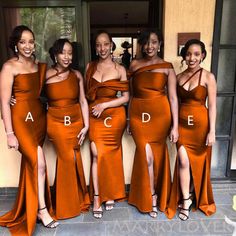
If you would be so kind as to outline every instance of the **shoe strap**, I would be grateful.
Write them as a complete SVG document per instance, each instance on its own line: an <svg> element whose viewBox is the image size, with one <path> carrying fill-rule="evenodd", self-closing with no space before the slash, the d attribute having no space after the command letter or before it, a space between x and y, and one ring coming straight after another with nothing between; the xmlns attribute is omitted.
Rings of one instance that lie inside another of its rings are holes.
<svg viewBox="0 0 236 236"><path fill-rule="evenodd" d="M46 209L47 207L46 206L44 207L37 210L40 211Z"/></svg>

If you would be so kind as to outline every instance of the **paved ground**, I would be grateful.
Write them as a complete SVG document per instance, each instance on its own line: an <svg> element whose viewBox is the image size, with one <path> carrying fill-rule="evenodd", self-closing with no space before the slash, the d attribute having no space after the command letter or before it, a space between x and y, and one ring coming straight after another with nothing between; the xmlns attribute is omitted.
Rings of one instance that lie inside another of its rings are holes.
<svg viewBox="0 0 236 236"><path fill-rule="evenodd" d="M177 216L171 220L167 219L164 214L159 213L157 219L153 219L146 214L141 214L133 207L127 204L127 202L117 203L114 209L109 212L105 211L102 219L98 220L93 217L91 212L69 220L60 221L60 226L56 229L47 229L40 224L36 226L35 236L60 236L75 236L73 235L86 236L125 236L166 235L214 235L236 235L236 212L232 209L233 197L236 193L236 184L213 184L213 188L215 200L217 207L217 211L212 217L207 217L199 211L190 213L190 219L183 223ZM12 207L14 201L15 195L14 193L0 194L0 215L1 215ZM226 216L235 222L235 233L233 234L234 227L225 222L225 216ZM10 235L6 228L0 227L0 235L5 236Z"/></svg>

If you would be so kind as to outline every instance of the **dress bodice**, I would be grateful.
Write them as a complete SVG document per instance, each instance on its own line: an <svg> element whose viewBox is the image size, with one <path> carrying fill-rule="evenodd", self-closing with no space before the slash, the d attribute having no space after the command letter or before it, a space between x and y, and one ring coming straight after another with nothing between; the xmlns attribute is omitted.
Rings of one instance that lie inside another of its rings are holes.
<svg viewBox="0 0 236 236"><path fill-rule="evenodd" d="M143 67L142 67L135 71L132 75L133 79L132 78L132 83L133 97L142 98L150 98L155 97L166 94L166 86L168 79L168 75L163 72L157 72L152 70L158 69L173 68L171 64L169 63L160 63L158 64L151 65Z"/></svg>
<svg viewBox="0 0 236 236"><path fill-rule="evenodd" d="M199 75L199 81L197 86L190 90L186 90L184 87L184 85L194 76L192 76L188 79L187 79L185 83L181 85L178 84L177 89L178 96L180 100L180 104L184 104L199 105L205 105L207 97L207 89L205 86L201 85L201 80L202 70L201 68Z"/></svg>
<svg viewBox="0 0 236 236"><path fill-rule="evenodd" d="M58 107L74 104L78 102L79 94L79 82L77 77L74 72L70 71L68 77L64 80L58 82L50 83L46 84L46 95L48 99L49 106L60 106Z"/></svg>
<svg viewBox="0 0 236 236"><path fill-rule="evenodd" d="M38 99L44 82L45 80L46 64L39 63L38 67L38 71L31 73L27 73L19 74L15 76L12 89L12 93L15 98L17 101L26 100L31 100Z"/></svg>

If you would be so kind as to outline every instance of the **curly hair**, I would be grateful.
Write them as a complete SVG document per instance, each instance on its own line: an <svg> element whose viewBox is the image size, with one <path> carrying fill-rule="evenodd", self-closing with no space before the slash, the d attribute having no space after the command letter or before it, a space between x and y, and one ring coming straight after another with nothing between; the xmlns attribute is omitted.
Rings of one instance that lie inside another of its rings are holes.
<svg viewBox="0 0 236 236"><path fill-rule="evenodd" d="M187 52L190 46L195 44L200 46L201 48L202 53L204 54L203 59L204 60L206 58L207 52L205 48L205 44L201 41L197 39L191 39L187 41L184 46L181 50L180 53L181 58L182 56L182 63L185 59L187 54Z"/></svg>

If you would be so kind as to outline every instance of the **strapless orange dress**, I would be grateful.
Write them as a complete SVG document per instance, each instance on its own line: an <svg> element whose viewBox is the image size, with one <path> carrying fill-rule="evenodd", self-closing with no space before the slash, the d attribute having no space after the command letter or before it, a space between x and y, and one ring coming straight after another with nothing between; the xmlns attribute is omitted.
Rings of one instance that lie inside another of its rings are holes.
<svg viewBox="0 0 236 236"><path fill-rule="evenodd" d="M19 150L22 155L19 186L16 201L12 210L0 217L0 225L8 227L12 235L31 235L33 234L37 217L38 207L38 157L37 152L38 146L42 147L46 132L46 113L39 98L42 86L45 80L46 64L39 64L38 68L38 72L25 74L19 74L14 79L12 94L16 98L17 102L14 106L11 106L12 123L15 134L19 142ZM45 199L47 208L52 215L52 210L50 198L50 192L46 174Z"/></svg>
<svg viewBox="0 0 236 236"><path fill-rule="evenodd" d="M177 87L178 96L180 100L179 113L179 139L177 145L178 150L182 146L186 149L189 159L195 195L196 205L196 209L199 209L208 216L212 214L216 211L210 178L211 158L211 152L212 148L210 146L206 146L206 140L209 129L209 120L207 107L205 106L207 97L207 88L201 85L201 79L202 69L199 74L199 82L197 87L188 91L182 87L193 77L191 77L182 85ZM178 202L182 199L179 178L179 162L177 157L175 168L174 177L171 193L171 196L168 209L168 217L170 218L174 217L178 206Z"/></svg>
<svg viewBox="0 0 236 236"><path fill-rule="evenodd" d="M84 175L83 166L77 136L83 127L83 121L81 109L79 102L79 81L75 74L71 71L65 80L58 82L46 84L45 91L48 99L47 126L47 133L55 148L57 155L56 175L55 179L53 199L53 206L55 210L55 214L58 219L62 219L74 217L85 211L88 211L90 202Z"/></svg>
<svg viewBox="0 0 236 236"><path fill-rule="evenodd" d="M121 200L126 198L122 157L122 149L121 142L123 133L126 126L126 120L125 109L123 105L118 107L105 109L99 118L94 117L91 112L93 106L100 103L110 101L115 99L118 91L128 91L128 81L120 81L119 79L115 79L103 82L98 82L92 77L96 70L96 63L91 63L86 75L87 92L86 92L89 103L90 116L89 119L90 123L89 136L90 142L94 142L96 146L98 154L98 165L97 167L100 204L108 200ZM90 187L91 199L93 199L93 192L92 175L90 178Z"/></svg>
<svg viewBox="0 0 236 236"><path fill-rule="evenodd" d="M135 154L128 201L131 204L135 206L142 212L152 212L152 196L145 148L148 143L152 150L154 157L154 188L158 197L157 204L159 210L165 212L167 207L171 186L171 179L170 166L166 140L170 131L171 123L171 114L170 105L166 93L167 75L161 72L154 72L154 69L173 68L171 63L162 63L143 67L139 69L132 74L132 87L133 95L130 106L130 129L136 145L136 149Z"/></svg>

